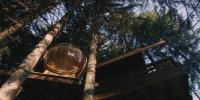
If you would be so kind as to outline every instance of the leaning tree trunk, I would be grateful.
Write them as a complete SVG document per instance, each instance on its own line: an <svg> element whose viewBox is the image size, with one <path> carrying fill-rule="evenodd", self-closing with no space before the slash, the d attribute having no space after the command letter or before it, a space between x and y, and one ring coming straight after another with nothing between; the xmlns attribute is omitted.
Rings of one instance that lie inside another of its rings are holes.
<svg viewBox="0 0 200 100"><path fill-rule="evenodd" d="M15 23L15 24L0 32L0 39L2 39L6 37L15 32L21 28L25 25L31 22L33 20L30 20L38 17L38 14L41 15L42 15L44 11L47 12L48 12L54 8L55 6L56 4L56 6L60 4L62 1L60 1L58 2L57 0L47 1L48 0L44 1L45 2L41 4L42 6L36 9L33 9L28 12L37 12L37 14L36 14L32 16L30 16L32 17L27 19L29 20L25 19L27 20L21 20L19 23L18 21L14 19L9 16L8 16L5 14L2 16L5 17L9 20L13 22L11 23ZM27 6L23 4L23 3L16 0L14 1L25 8L30 9L26 7ZM2 5L0 2L0 6L2 6ZM5 7L9 5L4 5ZM2 13L4 12L0 12L1 13ZM25 17L27 17L26 15Z"/></svg>
<svg viewBox="0 0 200 100"><path fill-rule="evenodd" d="M97 64L96 59L97 48L98 38L97 34L94 33L92 39L90 49L90 53L88 61L87 70L85 84L84 89L84 93L83 100L93 100L93 97L95 85L95 81L96 67L96 62Z"/></svg>
<svg viewBox="0 0 200 100"><path fill-rule="evenodd" d="M10 17L11 16L4 15L1 17L6 17L6 19L8 19L15 25L12 25L8 27L4 30L0 31L0 65L1 65L6 62L4 62L4 61L8 62L7 61L11 60L10 58L13 53L14 52L10 52L17 47L15 46L17 45L19 41L20 43L22 42L17 40L20 40L24 38L20 36L20 34L13 35L13 33L14 33L19 30L24 29L24 25L27 25L28 23L32 23L33 20L31 19L36 18L36 20L38 16L37 14L32 16L30 17L32 18L25 18L25 19L18 22L18 20L16 20ZM54 1L53 0L53 5L47 4L49 5L44 4L47 6L42 6L42 8L40 9L36 9L33 11L37 11L40 17L43 14L45 14L44 11L48 13L49 12L57 6L63 2L56 3L58 2ZM49 26L54 26L51 24L49 24ZM17 38L18 36L19 38L19 39ZM14 46L12 45L15 44ZM1 3L0 5L1 7ZM1 10L0 12L1 14Z"/></svg>
<svg viewBox="0 0 200 100"><path fill-rule="evenodd" d="M0 100L13 100L16 96L17 93L21 86L24 82L28 76L29 74L36 65L38 61L49 45L52 41L55 36L57 35L60 30L63 24L59 23L54 26L53 30L48 32L43 39L43 40L40 41L38 45L36 45L35 49L27 56L19 66L18 68L2 86L0 89Z"/></svg>
<svg viewBox="0 0 200 100"><path fill-rule="evenodd" d="M11 26L7 29L2 32L0 32L0 39L4 38L12 33L13 33L23 26L24 25L19 23L13 26Z"/></svg>

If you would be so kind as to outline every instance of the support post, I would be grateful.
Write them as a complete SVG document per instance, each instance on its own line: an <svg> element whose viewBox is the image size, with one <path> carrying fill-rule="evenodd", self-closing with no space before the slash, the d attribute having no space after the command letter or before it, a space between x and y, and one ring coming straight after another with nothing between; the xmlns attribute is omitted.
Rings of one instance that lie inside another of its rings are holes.
<svg viewBox="0 0 200 100"><path fill-rule="evenodd" d="M94 32L92 39L90 47L90 53L88 61L87 70L85 83L84 90L83 100L93 100L94 91L95 87L95 81L96 67L96 63L97 63L96 59L97 47L98 39L98 35L95 33Z"/></svg>

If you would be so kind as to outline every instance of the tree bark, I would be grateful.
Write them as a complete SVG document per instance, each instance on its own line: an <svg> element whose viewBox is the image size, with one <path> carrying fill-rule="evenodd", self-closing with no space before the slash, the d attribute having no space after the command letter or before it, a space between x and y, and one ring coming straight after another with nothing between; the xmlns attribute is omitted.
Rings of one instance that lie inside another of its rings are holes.
<svg viewBox="0 0 200 100"><path fill-rule="evenodd" d="M88 61L87 70L85 83L84 90L83 100L93 100L93 96L95 87L95 81L96 67L96 63L97 63L96 59L97 47L98 39L98 35L95 33L94 32L90 47L90 53Z"/></svg>
<svg viewBox="0 0 200 100"><path fill-rule="evenodd" d="M0 39L4 38L10 34L13 33L23 26L24 25L19 23L15 25L10 27L2 32L0 32Z"/></svg>
<svg viewBox="0 0 200 100"><path fill-rule="evenodd" d="M7 15L2 12L0 12L1 13L5 14L3 15L3 19L5 17L11 21L13 21L11 22L16 24L11 26L10 26L6 29L0 32L0 39L4 38L9 35L15 32L19 29L21 28L28 23L32 21L31 19L36 18L37 18L37 14L38 14L40 15L44 14L43 13L43 11L47 11L47 12L53 8L54 7L56 7L51 5L56 4L58 3L56 1L52 1L53 3L54 4L48 3L48 2L47 0L44 4L43 2L43 6L40 6L43 8L39 8L35 10L31 10L32 12L36 12L38 13L33 16L30 17L32 18L27 18L30 20L19 22L16 20ZM13 1L15 2L22 6L26 9L30 9L27 7L21 2L17 0ZM4 3L0 1L0 6L3 6L1 5L5 6L4 8L8 7L7 6L8 5L4 5ZM8 8L6 9L10 10Z"/></svg>
<svg viewBox="0 0 200 100"><path fill-rule="evenodd" d="M47 48L52 41L55 36L57 35L60 30L62 26L62 25L60 22L53 27L52 31L49 31L45 36L39 43L35 48L22 62L19 66L18 68L2 86L0 89L0 100L13 100L15 98L18 91L20 87L24 82L28 76L29 74L36 65L40 58Z"/></svg>

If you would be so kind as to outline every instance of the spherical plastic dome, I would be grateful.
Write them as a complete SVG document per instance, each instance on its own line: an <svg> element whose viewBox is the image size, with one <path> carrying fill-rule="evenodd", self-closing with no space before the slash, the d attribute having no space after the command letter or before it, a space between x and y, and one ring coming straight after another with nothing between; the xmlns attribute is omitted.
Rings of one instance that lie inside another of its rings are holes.
<svg viewBox="0 0 200 100"><path fill-rule="evenodd" d="M51 72L58 74L65 75L74 75L79 76L79 75L83 70L86 64L87 59L86 58L84 54L77 46L70 44L63 43L58 45L57 45L54 47L53 47L46 51L45 55L44 56L44 60L45 68Z"/></svg>

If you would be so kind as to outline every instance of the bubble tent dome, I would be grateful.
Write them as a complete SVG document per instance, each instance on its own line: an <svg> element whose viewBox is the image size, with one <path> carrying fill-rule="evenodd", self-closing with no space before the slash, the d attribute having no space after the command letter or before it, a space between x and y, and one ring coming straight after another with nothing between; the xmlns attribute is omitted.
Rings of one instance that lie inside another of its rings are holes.
<svg viewBox="0 0 200 100"><path fill-rule="evenodd" d="M55 45L55 46L51 48L46 51L43 57L44 61L44 67L49 71L59 75L71 75L76 77L80 77L80 76L83 72L87 63L87 58L80 48L72 44L68 43L60 43L62 44Z"/></svg>

